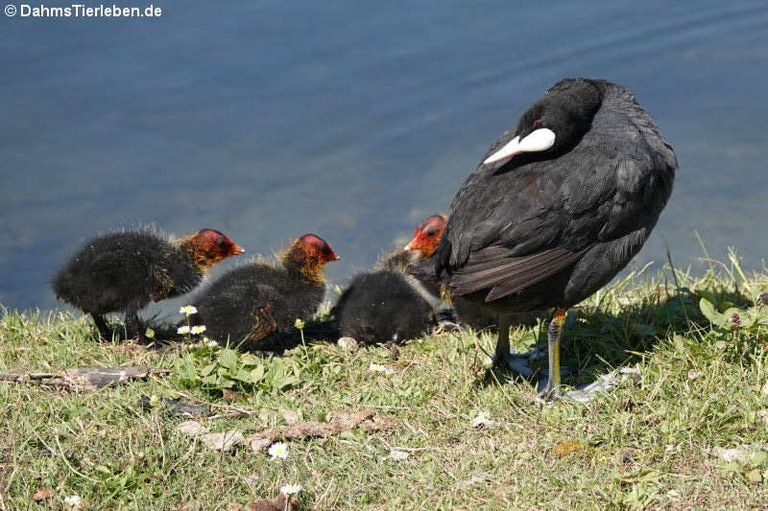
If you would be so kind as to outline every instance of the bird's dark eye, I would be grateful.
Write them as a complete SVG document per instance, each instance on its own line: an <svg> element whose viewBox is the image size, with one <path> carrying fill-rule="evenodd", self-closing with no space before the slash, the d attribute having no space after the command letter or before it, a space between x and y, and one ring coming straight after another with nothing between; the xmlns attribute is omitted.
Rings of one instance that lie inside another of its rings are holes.
<svg viewBox="0 0 768 511"><path fill-rule="evenodd" d="M428 233L427 231L427 236L430 237L434 237L436 234L436 232L434 231L429 231Z"/></svg>

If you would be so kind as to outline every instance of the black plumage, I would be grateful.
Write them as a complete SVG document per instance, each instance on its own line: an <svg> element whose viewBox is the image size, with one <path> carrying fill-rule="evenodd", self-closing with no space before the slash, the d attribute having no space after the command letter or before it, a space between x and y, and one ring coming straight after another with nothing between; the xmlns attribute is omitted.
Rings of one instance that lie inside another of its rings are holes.
<svg viewBox="0 0 768 511"><path fill-rule="evenodd" d="M296 319L306 320L315 313L324 296L325 286L322 269L325 264L339 258L327 243L316 235L308 234L294 241L281 256L278 263L263 261L250 263L231 270L221 276L201 293L193 302L198 311L195 322L206 326L206 335L220 342L228 342L245 350L252 350L281 352L294 344L298 332L295 326Z"/></svg>
<svg viewBox="0 0 768 511"><path fill-rule="evenodd" d="M334 310L341 336L352 337L365 344L399 342L420 337L431 330L435 325L432 304L413 286L419 282L409 282L407 273L392 268L356 275L341 295Z"/></svg>
<svg viewBox="0 0 768 511"><path fill-rule="evenodd" d="M670 195L677 163L673 150L627 88L603 80L569 79L560 81L524 113L515 128L504 133L488 151L482 162L461 186L450 207L448 223L437 253L436 271L448 273L453 294L471 299L501 313L500 336L494 361L499 364L508 358L508 313L545 307L557 308L550 335L550 376L547 393L556 393L560 368L555 369L560 329L566 309L584 299L610 281L644 245Z"/></svg>
<svg viewBox="0 0 768 511"><path fill-rule="evenodd" d="M441 290L444 283L445 278L438 278L434 270L435 262L434 258L447 222L447 215L432 215L419 224L414 231L412 239L405 247L406 253L415 251L421 255L421 259L413 261L406 267L407 272L418 280L426 291L441 302L442 307L449 305L441 301L445 297ZM498 322L498 313L486 307L460 296L455 296L450 299L455 319L461 323L478 330L485 329L496 329ZM523 325L530 325L535 323L537 319L536 312L518 312L511 317L512 324Z"/></svg>
<svg viewBox="0 0 768 511"><path fill-rule="evenodd" d="M187 293L200 283L207 268L225 258L243 253L243 249L235 244L225 235L212 229L204 229L199 232L174 242L148 230L120 232L96 237L86 242L56 274L52 280L52 287L58 298L92 315L103 339L111 339L111 332L104 315L111 312L124 312L127 332L143 341L145 332L136 313L148 304Z"/></svg>

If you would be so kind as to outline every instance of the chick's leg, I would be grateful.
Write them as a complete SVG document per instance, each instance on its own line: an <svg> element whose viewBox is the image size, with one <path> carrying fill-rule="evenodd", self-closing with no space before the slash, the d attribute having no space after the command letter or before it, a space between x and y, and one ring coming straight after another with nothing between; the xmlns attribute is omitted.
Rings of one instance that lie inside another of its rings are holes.
<svg viewBox="0 0 768 511"><path fill-rule="evenodd" d="M147 343L147 339L145 335L145 328L138 316L138 309L134 308L126 310L125 322L128 338L137 338L138 342L142 344Z"/></svg>
<svg viewBox="0 0 768 511"><path fill-rule="evenodd" d="M111 341L113 336L112 337L112 332L104 316L96 313L91 313L100 336L101 340L106 341Z"/></svg>

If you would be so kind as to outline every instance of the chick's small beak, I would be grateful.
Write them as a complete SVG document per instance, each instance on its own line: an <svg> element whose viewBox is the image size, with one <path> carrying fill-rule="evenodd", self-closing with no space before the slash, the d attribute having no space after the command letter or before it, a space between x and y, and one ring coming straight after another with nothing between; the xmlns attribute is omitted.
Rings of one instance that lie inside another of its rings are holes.
<svg viewBox="0 0 768 511"><path fill-rule="evenodd" d="M245 251L245 249L236 244L234 244L231 250L231 253L234 255L240 255L244 253Z"/></svg>
<svg viewBox="0 0 768 511"><path fill-rule="evenodd" d="M412 250L412 242L409 242L403 249L404 251L408 251Z"/></svg>

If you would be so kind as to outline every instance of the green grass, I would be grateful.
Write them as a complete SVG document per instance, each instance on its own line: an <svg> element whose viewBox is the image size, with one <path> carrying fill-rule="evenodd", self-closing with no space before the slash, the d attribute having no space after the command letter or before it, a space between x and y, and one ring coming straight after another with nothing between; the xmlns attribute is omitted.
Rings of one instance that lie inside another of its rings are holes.
<svg viewBox="0 0 768 511"><path fill-rule="evenodd" d="M291 384L235 385L244 395L237 403L225 400L213 384L204 388L183 373L203 369L216 355L182 348L158 352L128 343L102 344L95 342L89 319L64 313L4 313L0 323L0 373L23 370L45 372L80 366L149 365L173 370L171 375L81 394L0 381L0 509L62 509L64 496L80 495L84 509L227 509L232 502L243 506L254 498L274 496L277 487L290 482L304 485L297 502L312 509L747 509L765 506L768 489L768 411L768 308L755 308L754 298L768 287L767 274L744 275L733 261L698 278L668 269L653 277L637 272L588 300L569 315L563 348L564 363L574 369L566 384L582 383L623 364L635 365L643 378L638 385L628 382L584 405L561 401L549 406L533 405L533 387L500 374L497 381L485 382L482 358L493 349L493 337L486 334L428 336L401 347L399 360L391 360L389 350L376 346L348 354L333 344L303 345L284 356L282 371L296 380ZM399 420L397 428L371 433L356 430L329 438L289 442L290 456L282 463L243 447L227 453L214 452L174 430L185 418L139 405L142 396L171 397L183 397L212 404L217 417L201 420L213 431L237 429L247 433L286 423L286 416L315 420L333 412L370 408ZM724 310L733 304L759 319L754 325L740 328L710 324L698 308L703 296ZM521 350L540 339L541 327L514 330L513 343ZM727 462L716 454L716 448L750 447L751 458ZM487 429L473 428L471 422L479 410L486 410L495 423ZM368 371L372 361L395 369L391 376ZM41 488L52 490L52 497L38 504L32 497ZM404 462L389 458L393 447L411 454ZM277 362L265 360L267 370Z"/></svg>

